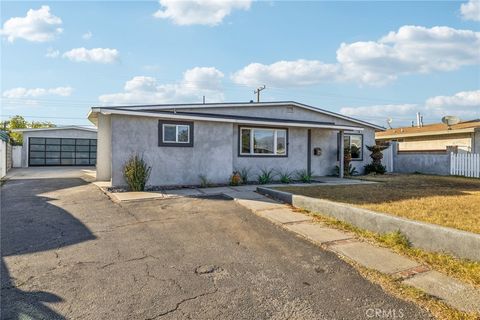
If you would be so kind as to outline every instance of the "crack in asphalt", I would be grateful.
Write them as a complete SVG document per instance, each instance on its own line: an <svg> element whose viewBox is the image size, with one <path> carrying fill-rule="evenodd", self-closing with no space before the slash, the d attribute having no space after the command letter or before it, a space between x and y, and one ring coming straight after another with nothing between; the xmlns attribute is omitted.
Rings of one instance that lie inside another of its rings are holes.
<svg viewBox="0 0 480 320"><path fill-rule="evenodd" d="M213 277L208 276L208 278L211 278L213 287L215 289L187 298L183 299L176 303L174 307L168 310L149 318L145 318L145 320L151 320L156 319L177 311L181 306L183 304L189 301L195 300L205 296L211 295L217 293L219 289L216 283L216 279L214 275ZM184 292L185 292L175 279L169 279L166 281L171 280L175 284ZM200 276L207 275L205 274L197 274Z"/></svg>
<svg viewBox="0 0 480 320"><path fill-rule="evenodd" d="M116 264L122 263L126 263L128 262L144 260L144 259L151 258L156 260L160 260L159 258L154 256L150 254L145 254L143 251L143 255L139 257L129 259L120 261L115 261L111 262L99 267L99 269L104 269ZM117 248L117 259L121 257L120 252Z"/></svg>
<svg viewBox="0 0 480 320"><path fill-rule="evenodd" d="M102 230L95 231L94 234L102 233L106 233L115 231L116 229L133 226L136 225L143 224L151 222L162 222L170 220L176 220L176 218L167 218L163 219L159 219L143 220L137 220L136 222L128 223L120 225L114 226L110 228Z"/></svg>
<svg viewBox="0 0 480 320"><path fill-rule="evenodd" d="M159 318L169 314L177 311L183 303L194 300L209 295L214 294L219 291L218 290L218 289L215 285L214 290L208 292L202 293L193 297L186 298L176 303L175 307L166 311L149 318L145 318L145 320L151 320Z"/></svg>

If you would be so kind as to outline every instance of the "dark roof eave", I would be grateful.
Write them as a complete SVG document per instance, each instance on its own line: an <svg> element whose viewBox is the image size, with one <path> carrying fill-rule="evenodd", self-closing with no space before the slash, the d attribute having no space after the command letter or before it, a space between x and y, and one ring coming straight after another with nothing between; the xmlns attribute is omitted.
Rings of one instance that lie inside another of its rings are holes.
<svg viewBox="0 0 480 320"><path fill-rule="evenodd" d="M156 110L139 110L137 111L159 114L176 114L189 116L202 117L216 118L223 119L221 118L238 120L253 121L278 122L279 123L298 123L318 125L335 125L335 122L323 122L304 120L282 119L277 118L255 117L234 115L218 114L207 113L187 112L160 111Z"/></svg>

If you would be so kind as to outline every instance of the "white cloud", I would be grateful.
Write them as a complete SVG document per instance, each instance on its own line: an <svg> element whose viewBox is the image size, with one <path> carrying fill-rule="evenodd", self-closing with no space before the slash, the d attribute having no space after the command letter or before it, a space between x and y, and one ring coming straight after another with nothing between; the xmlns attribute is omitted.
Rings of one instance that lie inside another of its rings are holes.
<svg viewBox="0 0 480 320"><path fill-rule="evenodd" d="M419 26L403 26L396 32L391 32L376 42L358 42L350 44L342 44L337 51L337 59L342 66L345 79L358 81L369 84L382 84L395 79L402 74L425 73L436 71L452 71L464 66L478 64L480 60L478 53L480 49L480 33L468 30L459 30L447 27L439 27L427 28Z"/></svg>
<svg viewBox="0 0 480 320"><path fill-rule="evenodd" d="M92 38L93 35L92 32L89 31L85 33L82 35L82 37L84 40L88 40Z"/></svg>
<svg viewBox="0 0 480 320"><path fill-rule="evenodd" d="M252 86L266 84L273 87L300 86L316 84L325 81L330 81L335 80L339 72L337 65L329 64L325 64L320 61L312 60L298 60L294 61L281 61L268 65L257 63L253 63L236 72L232 76L232 80L237 83Z"/></svg>
<svg viewBox="0 0 480 320"><path fill-rule="evenodd" d="M62 56L75 62L86 62L105 63L107 64L116 62L119 58L119 54L118 50L114 49L104 48L98 48L88 49L81 47L83 48L76 48L66 52Z"/></svg>
<svg viewBox="0 0 480 320"><path fill-rule="evenodd" d="M354 81L360 83L372 85L381 85L396 79L401 75L439 71L452 71L468 65L475 65L480 63L480 33L468 30L459 30L447 27L439 27L427 28L419 26L403 26L396 32L391 32L377 41L364 41L347 44L343 42L337 51L337 63L329 64L316 60L281 61L268 65L253 63L236 72L231 76L234 82L252 86L260 84L285 87L303 85L311 85L334 80L341 81Z"/></svg>
<svg viewBox="0 0 480 320"><path fill-rule="evenodd" d="M159 18L172 20L176 25L204 25L215 26L221 23L225 17L229 15L234 10L248 10L251 4L251 0L187 0L183 1L173 0L160 0L159 2L162 8L154 13L154 17Z"/></svg>
<svg viewBox="0 0 480 320"><path fill-rule="evenodd" d="M10 89L3 92L3 97L10 98L32 98L51 95L62 96L67 97L65 96L70 96L73 91L73 87L67 87L45 88L35 88L29 89L21 87Z"/></svg>
<svg viewBox="0 0 480 320"><path fill-rule="evenodd" d="M137 76L126 82L124 88L124 92L102 95L98 98L102 104L118 105L133 104L153 104L175 102L200 102L202 98L202 94L206 96L207 101L212 102L216 102L223 101L223 94L221 90L221 81L224 76L222 72L212 67L196 67L186 71L181 82L177 83L163 84L159 83L156 78L145 76Z"/></svg>
<svg viewBox="0 0 480 320"><path fill-rule="evenodd" d="M196 67L186 71L184 74L184 79L183 81L184 85L189 87L195 90L213 90L217 91L221 90L221 80L224 76L222 72L217 69L213 67Z"/></svg>
<svg viewBox="0 0 480 320"><path fill-rule="evenodd" d="M480 21L480 1L478 0L470 0L466 3L463 3L460 8L461 16L462 14L463 19L467 20Z"/></svg>
<svg viewBox="0 0 480 320"><path fill-rule="evenodd" d="M425 123L430 123L439 122L443 116L450 115L458 116L463 120L480 119L480 89L473 91L465 91L459 92L451 96L437 96L426 99L425 104L400 104L378 105L354 107L347 107L341 108L340 113L350 116L362 118L384 125L387 118L393 118L395 126L407 125L416 118L416 112L421 112L425 120Z"/></svg>
<svg viewBox="0 0 480 320"><path fill-rule="evenodd" d="M46 52L45 57L50 58L56 58L60 55L60 51L58 50L56 50L52 48L48 48L47 50L47 54Z"/></svg>
<svg viewBox="0 0 480 320"><path fill-rule="evenodd" d="M438 96L430 98L425 102L428 107L476 107L480 108L480 89L475 91L465 91L459 92L452 96Z"/></svg>
<svg viewBox="0 0 480 320"><path fill-rule="evenodd" d="M427 99L425 104L427 112L440 116L449 115L457 115L465 120L467 119L480 118L480 89L475 91L465 91L459 92L451 96L437 96Z"/></svg>
<svg viewBox="0 0 480 320"><path fill-rule="evenodd" d="M385 119L389 117L401 115L413 114L417 111L419 106L416 104L387 104L385 105L378 105L355 107L344 107L340 109L340 113L352 117L362 117L366 115L384 115Z"/></svg>
<svg viewBox="0 0 480 320"><path fill-rule="evenodd" d="M25 17L16 17L8 19L3 25L3 27L0 32L2 35L6 36L9 42L12 42L16 39L22 39L34 42L44 42L53 40L55 36L59 34L63 31L60 27L63 21L58 17L50 13L50 7L45 5L38 9L39 10L30 9Z"/></svg>

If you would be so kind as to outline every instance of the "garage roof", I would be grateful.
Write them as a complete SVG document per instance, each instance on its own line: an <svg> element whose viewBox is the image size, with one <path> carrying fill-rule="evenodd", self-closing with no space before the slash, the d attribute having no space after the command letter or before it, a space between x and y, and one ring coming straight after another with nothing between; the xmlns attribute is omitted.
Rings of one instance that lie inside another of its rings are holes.
<svg viewBox="0 0 480 320"><path fill-rule="evenodd" d="M92 127L88 127L76 126L73 125L69 126L61 126L57 127L41 128L32 128L16 129L12 129L13 132L25 132L40 131L59 130L80 130L93 132L97 132L97 129Z"/></svg>

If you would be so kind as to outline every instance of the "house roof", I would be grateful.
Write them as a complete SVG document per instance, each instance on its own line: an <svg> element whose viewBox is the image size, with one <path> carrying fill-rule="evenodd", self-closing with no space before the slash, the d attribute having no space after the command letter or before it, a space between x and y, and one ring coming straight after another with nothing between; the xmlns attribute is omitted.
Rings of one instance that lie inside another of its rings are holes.
<svg viewBox="0 0 480 320"><path fill-rule="evenodd" d="M16 132L25 132L40 131L59 130L80 130L93 132L97 132L97 129L95 128L71 125L69 126L60 126L56 127L40 128L30 128L18 129L14 129L11 131Z"/></svg>
<svg viewBox="0 0 480 320"><path fill-rule="evenodd" d="M291 127L316 128L320 128L351 131L360 130L360 131L364 129L361 127L345 125L337 125L332 122L320 122L305 120L298 120L271 118L230 115L205 113L187 112L167 110L156 110L152 109L146 110L140 109L132 110L115 107L113 108L101 108L101 111L94 110L89 115L89 119L95 123L96 119L96 113L101 112L105 114L115 114L139 116L181 120L197 120L219 122L237 123L247 125L261 125L270 126L287 125Z"/></svg>
<svg viewBox="0 0 480 320"><path fill-rule="evenodd" d="M385 128L377 125L329 111L293 101L281 101L277 102L273 102L245 103L241 102L231 103L214 103L174 104L141 105L124 106L93 107L88 116L91 122L95 123L96 113L101 112L104 110L111 113L115 110L122 110L126 115L125 111L130 111L138 114L139 110L143 112L168 110L191 109L200 108L198 109L215 108L245 107L260 106L264 107L267 106L294 106L349 121L364 126L373 128L376 130L385 130ZM291 123L297 122L300 123L307 123L310 121L292 121ZM218 115L218 119L227 117L225 115ZM285 119L275 119L277 123ZM356 126L354 130L359 130Z"/></svg>
<svg viewBox="0 0 480 320"><path fill-rule="evenodd" d="M466 121L453 125L449 128L446 124L440 123L431 124L420 127L403 127L390 129L380 132L376 132L376 139L388 139L404 137L426 136L439 135L446 135L462 133L474 132L475 130L480 128L480 119L476 119L474 120Z"/></svg>

